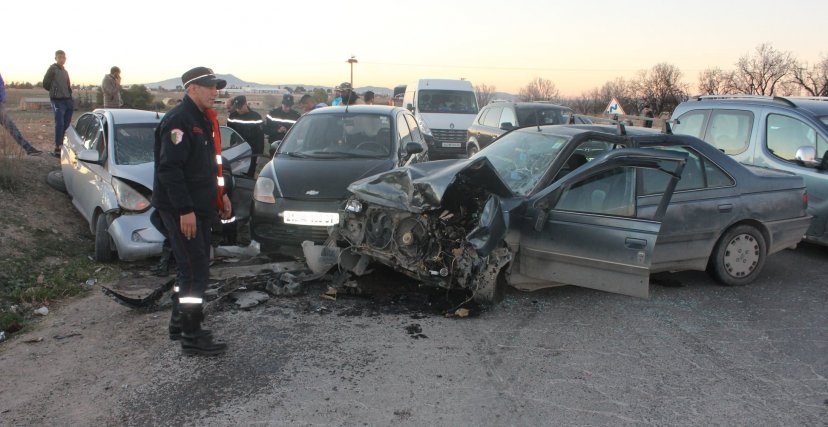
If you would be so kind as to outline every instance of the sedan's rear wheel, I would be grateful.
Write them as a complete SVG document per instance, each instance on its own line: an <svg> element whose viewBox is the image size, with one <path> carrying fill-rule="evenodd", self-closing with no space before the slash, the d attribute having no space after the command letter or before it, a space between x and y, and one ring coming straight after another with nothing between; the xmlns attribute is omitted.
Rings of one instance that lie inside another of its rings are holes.
<svg viewBox="0 0 828 427"><path fill-rule="evenodd" d="M113 242L108 232L109 222L106 214L101 214L97 216L95 230L95 244L94 257L96 261L103 262L109 262L114 259Z"/></svg>
<svg viewBox="0 0 828 427"><path fill-rule="evenodd" d="M730 229L722 235L716 245L708 266L708 272L720 283L727 286L737 286L746 285L754 281L761 271L767 255L767 249L764 237L760 231L750 225L740 225Z"/></svg>

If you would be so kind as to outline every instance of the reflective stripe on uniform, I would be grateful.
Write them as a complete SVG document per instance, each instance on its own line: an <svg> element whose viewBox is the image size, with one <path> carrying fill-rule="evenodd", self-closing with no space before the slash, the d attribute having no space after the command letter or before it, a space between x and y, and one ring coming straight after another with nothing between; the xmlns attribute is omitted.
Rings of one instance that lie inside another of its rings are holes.
<svg viewBox="0 0 828 427"><path fill-rule="evenodd" d="M261 124L264 122L261 120L250 120L230 119L228 117L228 122L234 123L245 124Z"/></svg>
<svg viewBox="0 0 828 427"><path fill-rule="evenodd" d="M218 186L223 187L224 187L224 177L217 177L218 185Z"/></svg>
<svg viewBox="0 0 828 427"><path fill-rule="evenodd" d="M269 115L269 114L266 116L269 120L273 121L277 121L287 123L292 123L290 124L296 123L296 120L287 119L281 118L275 118Z"/></svg>
<svg viewBox="0 0 828 427"><path fill-rule="evenodd" d="M216 160L217 164L222 164L222 156L219 154L216 155Z"/></svg>
<svg viewBox="0 0 828 427"><path fill-rule="evenodd" d="M173 288L173 292L178 293L180 290L178 286L174 286Z"/></svg>
<svg viewBox="0 0 828 427"><path fill-rule="evenodd" d="M179 303L184 304L202 304L203 300L202 298L192 297L180 297L179 299Z"/></svg>

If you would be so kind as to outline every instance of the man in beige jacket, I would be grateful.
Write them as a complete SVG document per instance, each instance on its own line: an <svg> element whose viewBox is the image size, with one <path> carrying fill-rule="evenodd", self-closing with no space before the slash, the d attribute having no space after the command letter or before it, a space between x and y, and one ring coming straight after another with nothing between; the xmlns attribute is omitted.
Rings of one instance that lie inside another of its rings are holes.
<svg viewBox="0 0 828 427"><path fill-rule="evenodd" d="M121 78L120 74L121 70L117 66L113 66L108 74L104 77L101 85L103 94L103 104L104 108L120 108L123 104L121 96Z"/></svg>

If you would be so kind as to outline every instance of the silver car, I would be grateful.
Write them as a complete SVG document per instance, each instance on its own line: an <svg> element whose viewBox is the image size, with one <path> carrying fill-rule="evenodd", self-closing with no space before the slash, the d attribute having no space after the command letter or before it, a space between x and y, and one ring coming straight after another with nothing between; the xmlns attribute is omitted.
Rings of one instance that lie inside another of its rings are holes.
<svg viewBox="0 0 828 427"><path fill-rule="evenodd" d="M136 260L160 254L164 237L149 221L153 209L150 203L154 171L154 133L163 113L126 109L98 109L81 115L72 127L67 130L61 154L61 168L67 191L73 204L89 223L91 232L95 235L94 259L98 261L111 261L116 253L120 260ZM252 149L233 129L222 127L223 156L231 161L233 175L242 174L247 170Z"/></svg>

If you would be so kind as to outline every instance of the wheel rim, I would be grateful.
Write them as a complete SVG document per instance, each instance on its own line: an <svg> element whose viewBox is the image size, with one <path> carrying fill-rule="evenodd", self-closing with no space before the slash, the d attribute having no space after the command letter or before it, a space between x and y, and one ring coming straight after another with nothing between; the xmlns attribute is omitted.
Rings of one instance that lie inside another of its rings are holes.
<svg viewBox="0 0 828 427"><path fill-rule="evenodd" d="M740 278L750 275L756 268L760 259L760 248L759 244L753 236L749 234L740 234L735 236L728 244L724 254L723 263L728 274L733 277Z"/></svg>

